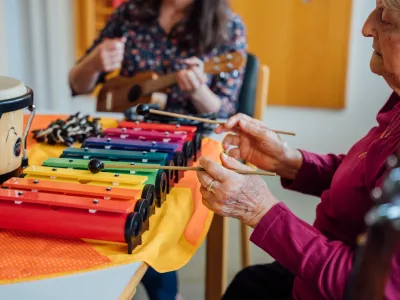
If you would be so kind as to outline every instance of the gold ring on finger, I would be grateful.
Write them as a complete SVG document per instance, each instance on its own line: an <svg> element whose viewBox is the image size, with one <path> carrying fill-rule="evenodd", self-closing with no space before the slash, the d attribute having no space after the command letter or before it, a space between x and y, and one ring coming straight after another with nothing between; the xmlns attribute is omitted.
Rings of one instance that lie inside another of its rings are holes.
<svg viewBox="0 0 400 300"><path fill-rule="evenodd" d="M208 192L211 192L213 184L214 184L215 180L216 179L213 179L208 186L207 189Z"/></svg>

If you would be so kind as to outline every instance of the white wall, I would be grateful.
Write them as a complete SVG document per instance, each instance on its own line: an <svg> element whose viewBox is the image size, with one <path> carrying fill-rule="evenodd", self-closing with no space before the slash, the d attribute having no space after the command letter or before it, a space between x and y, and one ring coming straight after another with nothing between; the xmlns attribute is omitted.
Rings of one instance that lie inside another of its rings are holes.
<svg viewBox="0 0 400 300"><path fill-rule="evenodd" d="M7 1L9 0L3 0L3 18L5 25L4 37L5 37L4 43L7 47L8 72L6 75L16 78L22 81L27 85L32 86L33 79L32 76L32 63L30 50L30 33L28 29L29 19L29 15L27 7L24 8L23 1L19 0Z"/></svg>
<svg viewBox="0 0 400 300"><path fill-rule="evenodd" d="M3 75L8 73L7 52L7 47L1 46L0 47L0 75ZM2 16L2 12L4 12L5 6L5 1L7 0L0 0L0 44L4 44L5 38L6 40L5 33L5 20Z"/></svg>
<svg viewBox="0 0 400 300"><path fill-rule="evenodd" d="M68 83L68 72L73 63L74 55L72 12L72 1L68 0L0 0L0 66L6 63L0 70L5 75L19 79L34 90L36 107L40 110L56 109L60 111L70 112L71 102Z"/></svg>

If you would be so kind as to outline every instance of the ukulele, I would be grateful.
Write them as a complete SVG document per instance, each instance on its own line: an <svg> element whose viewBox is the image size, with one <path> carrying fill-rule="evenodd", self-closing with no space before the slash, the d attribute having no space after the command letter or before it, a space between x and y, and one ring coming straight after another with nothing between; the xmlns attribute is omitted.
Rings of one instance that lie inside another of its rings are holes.
<svg viewBox="0 0 400 300"><path fill-rule="evenodd" d="M132 77L118 76L112 78L106 81L100 89L97 98L97 112L123 112L128 109L139 104L158 104L163 111L165 108L165 100L160 100L153 94L162 92L167 88L177 83L177 72L169 74L163 76L159 76L153 72L143 72ZM239 52L232 52L214 58L204 63L204 73L213 75L225 72L231 72L239 69L243 67L245 63L245 56Z"/></svg>
<svg viewBox="0 0 400 300"><path fill-rule="evenodd" d="M360 244L359 251L356 257L349 283L344 299L349 300L385 300L385 289L387 282L391 275L392 269L393 255L400 250L400 162L400 152L396 155L392 155L388 160L388 164L391 169L384 182L381 188L375 189L372 194L372 198L378 203L366 216L366 222L369 227L366 237L360 240Z"/></svg>

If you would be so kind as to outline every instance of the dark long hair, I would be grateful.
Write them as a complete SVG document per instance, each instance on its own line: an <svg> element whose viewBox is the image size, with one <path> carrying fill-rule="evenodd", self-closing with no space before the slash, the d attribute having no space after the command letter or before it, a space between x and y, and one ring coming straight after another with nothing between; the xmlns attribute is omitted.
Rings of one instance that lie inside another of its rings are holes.
<svg viewBox="0 0 400 300"><path fill-rule="evenodd" d="M203 54L213 49L228 39L227 30L228 15L230 11L230 5L228 4L228 0L194 0L193 4L188 9L188 13L186 27L180 40L181 47L185 47L189 46L194 47L198 50L199 54ZM134 0L138 6L140 11L139 15L141 19L146 20L156 17L159 15L162 0ZM184 36L190 36L186 40Z"/></svg>

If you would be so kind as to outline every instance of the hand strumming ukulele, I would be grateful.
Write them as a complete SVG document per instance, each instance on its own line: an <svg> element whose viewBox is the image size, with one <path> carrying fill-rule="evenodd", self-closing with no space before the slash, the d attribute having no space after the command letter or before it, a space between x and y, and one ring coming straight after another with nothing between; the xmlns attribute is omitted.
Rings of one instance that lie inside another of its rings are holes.
<svg viewBox="0 0 400 300"><path fill-rule="evenodd" d="M165 91L165 89L177 83L177 72L165 75L160 77L156 74L152 72L144 72L132 77L118 76L107 80L101 88L97 98L97 112L123 112L128 109L139 104L146 104L153 103L160 104L161 108L164 109L163 104L152 97L153 93ZM245 63L245 56L239 52L232 52L214 58L204 63L204 72L207 74L218 74L222 72L231 72L239 69L243 67Z"/></svg>

